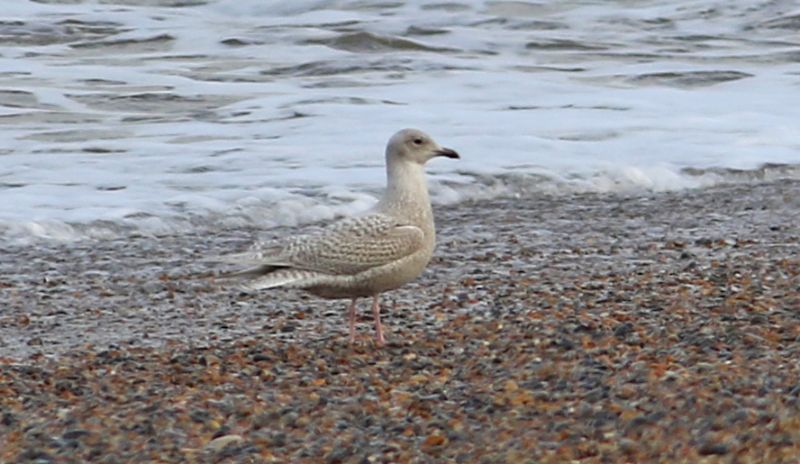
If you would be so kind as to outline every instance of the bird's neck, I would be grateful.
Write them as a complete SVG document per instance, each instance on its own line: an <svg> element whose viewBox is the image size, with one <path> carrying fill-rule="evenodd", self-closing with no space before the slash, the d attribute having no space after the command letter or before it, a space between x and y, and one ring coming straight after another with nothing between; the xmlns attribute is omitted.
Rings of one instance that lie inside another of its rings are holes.
<svg viewBox="0 0 800 464"><path fill-rule="evenodd" d="M391 210L398 208L407 209L407 206L413 204L421 211L429 212L431 208L425 173L424 166L413 162L399 162L392 160L396 162L387 162L387 189L380 202L382 207Z"/></svg>

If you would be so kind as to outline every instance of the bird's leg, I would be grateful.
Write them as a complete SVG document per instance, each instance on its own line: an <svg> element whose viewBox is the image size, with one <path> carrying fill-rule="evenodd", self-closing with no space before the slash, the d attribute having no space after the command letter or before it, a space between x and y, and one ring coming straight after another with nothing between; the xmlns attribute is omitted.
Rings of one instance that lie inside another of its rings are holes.
<svg viewBox="0 0 800 464"><path fill-rule="evenodd" d="M353 298L348 308L349 320L349 341L352 345L355 342L356 338L355 322L356 316L356 303L357 299Z"/></svg>
<svg viewBox="0 0 800 464"><path fill-rule="evenodd" d="M373 301L372 307L372 311L374 316L375 323L376 337L376 344L381 347L385 342L381 323L380 318L380 314L379 295L375 295Z"/></svg>

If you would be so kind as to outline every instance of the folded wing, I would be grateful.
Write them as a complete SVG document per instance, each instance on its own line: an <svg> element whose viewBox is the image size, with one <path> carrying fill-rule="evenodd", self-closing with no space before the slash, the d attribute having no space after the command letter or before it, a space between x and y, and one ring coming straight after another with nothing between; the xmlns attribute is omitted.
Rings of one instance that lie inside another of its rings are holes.
<svg viewBox="0 0 800 464"><path fill-rule="evenodd" d="M273 242L262 245L257 249L247 253L234 256L227 260L254 265L254 267L229 275L233 277L259 276L276 272L293 270L310 272L316 275L341 276L353 275L400 260L422 249L424 240L424 232L418 227L402 223L392 217L381 214L372 214L342 220L316 233L297 236L283 242Z"/></svg>

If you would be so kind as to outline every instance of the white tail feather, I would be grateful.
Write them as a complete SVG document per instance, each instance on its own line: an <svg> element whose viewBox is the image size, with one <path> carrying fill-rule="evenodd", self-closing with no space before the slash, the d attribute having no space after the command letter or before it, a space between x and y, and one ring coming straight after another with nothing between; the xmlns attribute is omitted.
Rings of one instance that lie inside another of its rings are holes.
<svg viewBox="0 0 800 464"><path fill-rule="evenodd" d="M243 289L251 291L274 288L282 286L300 288L310 286L324 279L324 275L315 272L285 269L287 270L279 270L244 282L239 286Z"/></svg>

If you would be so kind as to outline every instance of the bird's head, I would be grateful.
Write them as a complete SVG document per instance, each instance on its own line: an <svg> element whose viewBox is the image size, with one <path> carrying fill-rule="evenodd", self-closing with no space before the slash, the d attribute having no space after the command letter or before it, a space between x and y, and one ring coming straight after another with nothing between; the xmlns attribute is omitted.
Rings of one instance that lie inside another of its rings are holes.
<svg viewBox="0 0 800 464"><path fill-rule="evenodd" d="M392 136L387 145L386 154L387 162L392 162L396 160L400 160L413 162L423 165L432 158L440 156L455 159L460 159L459 154L455 151L451 149L442 147L432 139L429 135L422 131L415 129L403 129Z"/></svg>

